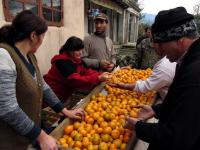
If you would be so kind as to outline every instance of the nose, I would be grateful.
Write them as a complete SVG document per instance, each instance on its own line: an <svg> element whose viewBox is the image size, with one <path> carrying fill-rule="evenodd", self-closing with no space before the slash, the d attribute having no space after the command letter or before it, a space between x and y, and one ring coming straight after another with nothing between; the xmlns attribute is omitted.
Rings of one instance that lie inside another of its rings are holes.
<svg viewBox="0 0 200 150"><path fill-rule="evenodd" d="M79 54L82 55L82 51L80 51Z"/></svg>
<svg viewBox="0 0 200 150"><path fill-rule="evenodd" d="M102 25L100 23L96 23L96 27L98 28Z"/></svg>

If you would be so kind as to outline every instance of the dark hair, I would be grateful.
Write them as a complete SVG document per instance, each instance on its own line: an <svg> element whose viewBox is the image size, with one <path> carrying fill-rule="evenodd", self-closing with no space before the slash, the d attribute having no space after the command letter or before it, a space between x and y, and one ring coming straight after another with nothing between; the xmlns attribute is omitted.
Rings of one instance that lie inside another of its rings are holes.
<svg viewBox="0 0 200 150"><path fill-rule="evenodd" d="M47 30L47 25L44 20L37 16L32 12L29 10L24 10L16 16L11 25L6 25L1 28L0 29L0 42L5 42L9 44L13 44L16 42L21 41L29 37L31 33L31 32L35 31L37 35L40 35L46 32Z"/></svg>
<svg viewBox="0 0 200 150"><path fill-rule="evenodd" d="M66 42L61 48L59 51L60 54L66 52L72 51L76 51L84 48L84 44L82 40L80 38L73 36L69 38Z"/></svg>

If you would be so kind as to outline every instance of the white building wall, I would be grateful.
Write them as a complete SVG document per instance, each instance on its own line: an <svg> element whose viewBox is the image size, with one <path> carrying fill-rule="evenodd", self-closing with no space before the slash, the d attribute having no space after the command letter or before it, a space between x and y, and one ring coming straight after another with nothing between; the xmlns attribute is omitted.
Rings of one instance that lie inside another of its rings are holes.
<svg viewBox="0 0 200 150"><path fill-rule="evenodd" d="M40 68L42 74L47 73L51 65L50 62L51 58L56 54L57 54L59 49L65 42L70 36L77 36L83 39L84 35L84 1L82 0L63 0L64 4L63 9L64 18L63 25L64 26L60 27L49 26L43 42L41 46L36 53L36 56L38 60L38 64ZM5 22L5 19L3 11L2 1L0 1L0 26L7 24L9 22Z"/></svg>

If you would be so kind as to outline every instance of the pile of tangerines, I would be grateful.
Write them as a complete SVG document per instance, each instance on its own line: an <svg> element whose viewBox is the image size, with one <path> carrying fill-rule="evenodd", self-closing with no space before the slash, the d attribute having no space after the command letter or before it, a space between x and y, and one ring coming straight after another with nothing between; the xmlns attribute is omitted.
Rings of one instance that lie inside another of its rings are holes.
<svg viewBox="0 0 200 150"><path fill-rule="evenodd" d="M150 92L144 94L132 91L124 90L112 87L106 84L105 89L108 93L105 95L101 93L92 96L89 104L85 107L85 111L86 115L84 120L80 122L76 122L70 125L66 125L64 129L64 135L59 139L59 143L64 149L69 147L75 150L125 150L128 142L133 134L131 130L123 128L123 124L125 123L125 117L130 116L136 118L137 116L138 109L133 107L140 104L151 104L152 100L154 96L154 92ZM129 83L134 82L137 80L143 80L147 78L151 73L150 69L145 70L128 69L115 72L111 80L113 82L120 82Z"/></svg>
<svg viewBox="0 0 200 150"><path fill-rule="evenodd" d="M148 69L144 70L132 69L122 69L115 72L112 77L111 82L116 83L116 82L129 83L133 83L138 80L144 80L151 75L152 71L149 67Z"/></svg>

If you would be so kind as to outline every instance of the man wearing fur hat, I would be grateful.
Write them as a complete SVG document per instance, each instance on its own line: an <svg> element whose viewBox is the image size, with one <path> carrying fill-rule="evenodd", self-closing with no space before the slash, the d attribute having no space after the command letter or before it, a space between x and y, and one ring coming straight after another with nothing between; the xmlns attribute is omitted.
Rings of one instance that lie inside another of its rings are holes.
<svg viewBox="0 0 200 150"><path fill-rule="evenodd" d="M153 42L157 44L162 51L171 62L177 62L176 73L173 82L170 87L167 95L162 104L150 107L145 105L141 106L137 106L140 110L137 118L127 118L126 120L125 127L130 128L130 127L135 129L137 137L149 143L150 143L148 150L195 150L200 149L200 108L199 110L200 102L200 40L196 25L194 21L194 17L186 11L185 7L178 7L173 9L161 11L158 14L152 27ZM155 117L159 119L158 123L147 123L142 121Z"/></svg>

